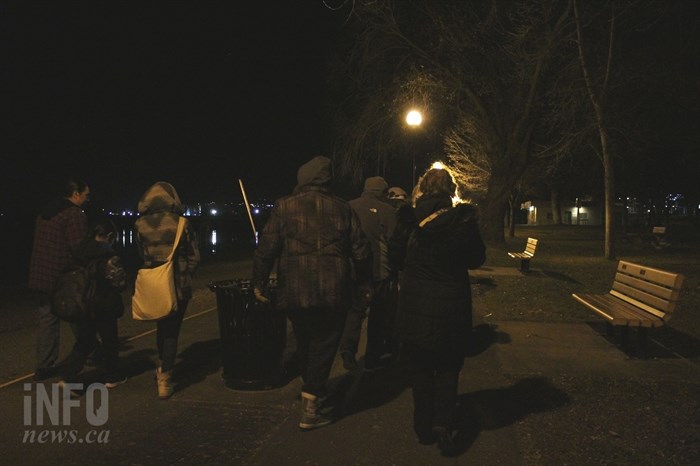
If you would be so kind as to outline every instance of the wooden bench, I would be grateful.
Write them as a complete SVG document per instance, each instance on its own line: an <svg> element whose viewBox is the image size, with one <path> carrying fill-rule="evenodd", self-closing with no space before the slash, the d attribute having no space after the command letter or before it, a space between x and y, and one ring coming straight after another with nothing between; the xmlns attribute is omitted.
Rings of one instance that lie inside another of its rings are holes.
<svg viewBox="0 0 700 466"><path fill-rule="evenodd" d="M526 246L524 252L508 252L508 255L513 258L521 260L520 267L520 272L527 273L529 270L529 265L530 261L534 255L537 247L538 240L533 238L528 238Z"/></svg>
<svg viewBox="0 0 700 466"><path fill-rule="evenodd" d="M666 238L666 226L654 226L652 229L652 245L657 249L662 249L670 245L670 242Z"/></svg>
<svg viewBox="0 0 700 466"><path fill-rule="evenodd" d="M572 294L573 298L607 320L608 333L612 334L615 327L620 329L622 345L626 343L628 328L637 328L639 349L646 350L649 329L663 326L670 318L676 307L680 290L684 279L683 275L649 267L625 261L619 261L611 290L606 294Z"/></svg>

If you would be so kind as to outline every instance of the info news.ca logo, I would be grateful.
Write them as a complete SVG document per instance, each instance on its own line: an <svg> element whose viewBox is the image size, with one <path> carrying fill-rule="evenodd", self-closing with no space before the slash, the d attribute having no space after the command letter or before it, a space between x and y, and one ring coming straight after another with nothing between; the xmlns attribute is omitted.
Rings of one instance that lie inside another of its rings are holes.
<svg viewBox="0 0 700 466"><path fill-rule="evenodd" d="M108 420L109 402L108 389L102 384L96 382L85 387L80 383L56 383L48 385L24 383L23 420L25 428L23 434L23 443L52 443L81 444L108 443L110 431L98 428L105 425ZM79 415L83 417L92 428L85 431L71 427L71 421L79 419ZM72 394L83 393L84 389L84 394L79 398Z"/></svg>

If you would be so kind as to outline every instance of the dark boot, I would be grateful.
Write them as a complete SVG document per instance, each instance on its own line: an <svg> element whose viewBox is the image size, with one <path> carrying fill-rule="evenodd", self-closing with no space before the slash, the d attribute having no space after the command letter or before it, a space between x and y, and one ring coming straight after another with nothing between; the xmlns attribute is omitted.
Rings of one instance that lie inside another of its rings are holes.
<svg viewBox="0 0 700 466"><path fill-rule="evenodd" d="M328 425L333 421L329 418L320 413L320 398L307 392L301 392L301 418L299 426L302 431L307 431Z"/></svg>

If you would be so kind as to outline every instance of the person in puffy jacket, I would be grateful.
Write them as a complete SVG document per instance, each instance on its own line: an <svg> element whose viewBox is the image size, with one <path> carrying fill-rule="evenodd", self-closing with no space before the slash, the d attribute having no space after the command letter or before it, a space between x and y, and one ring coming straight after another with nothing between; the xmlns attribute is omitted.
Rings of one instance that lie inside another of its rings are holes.
<svg viewBox="0 0 700 466"><path fill-rule="evenodd" d="M192 296L192 277L198 266L200 259L200 254L195 235L188 220L185 220L185 227L174 255L175 281L178 305L177 310L165 318L157 321L157 346L160 363L156 373L159 399L168 399L174 392L172 373L175 362L180 329L188 303ZM173 248L179 220L183 212L183 207L175 188L169 183L160 181L148 188L139 201L137 208L140 216L135 223L136 241L145 268L157 266L165 262Z"/></svg>
<svg viewBox="0 0 700 466"><path fill-rule="evenodd" d="M267 299L264 295L273 266L277 260L277 308L285 310L292 324L297 342L297 354L300 362L302 381L300 430L309 430L331 424L331 418L321 413L320 406L327 393L327 382L356 285L353 279L353 271L370 295L372 261L370 245L363 232L358 218L348 202L332 193L329 186L332 178L330 159L319 155L300 167L297 174L298 183L293 193L276 200L254 255L253 270L253 282L256 298L262 302Z"/></svg>
<svg viewBox="0 0 700 466"><path fill-rule="evenodd" d="M468 269L476 269L485 262L485 247L479 231L476 209L468 204L453 205L453 198L456 194L456 185L451 174L445 169L430 169L419 181L415 206L405 205L397 213L397 226L389 244L390 259L395 269L402 269L395 334L401 345L400 359L409 368L414 405L413 427L421 444L437 443L444 452L453 446L453 418L457 400L458 380L471 334L472 322L472 302Z"/></svg>
<svg viewBox="0 0 700 466"><path fill-rule="evenodd" d="M89 316L74 323L76 334L76 341L72 350L66 359L57 366L64 381L76 376L83 368L89 355L99 348L101 353L104 372L101 382L108 388L113 388L127 381L119 365L118 319L123 315L124 307L121 293L126 287L126 274L121 260L112 247L117 235L116 227L110 220L96 222L92 227L87 238L80 245L76 253L75 263L85 267L89 273L93 291L88 302Z"/></svg>

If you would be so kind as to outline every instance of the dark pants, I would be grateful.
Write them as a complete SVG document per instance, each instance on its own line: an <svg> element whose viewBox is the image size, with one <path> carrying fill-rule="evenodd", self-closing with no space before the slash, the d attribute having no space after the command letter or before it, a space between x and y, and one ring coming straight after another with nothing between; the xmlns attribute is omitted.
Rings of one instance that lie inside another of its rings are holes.
<svg viewBox="0 0 700 466"><path fill-rule="evenodd" d="M352 307L348 311L341 339L339 350L341 352L347 352L355 355L358 350L360 335L363 321L366 317L366 308L362 306L359 302L355 302Z"/></svg>
<svg viewBox="0 0 700 466"><path fill-rule="evenodd" d="M367 345L364 359L372 364L377 363L382 355L386 353L393 353L396 348L393 338L393 310L390 291L390 283L387 279L374 283L373 297L368 306L369 313L367 325ZM349 352L353 355L357 353L362 324L362 322L366 316L366 311L359 302L355 302L347 315L340 346L340 352Z"/></svg>
<svg viewBox="0 0 700 466"><path fill-rule="evenodd" d="M404 343L401 352L401 359L409 371L412 388L414 407L414 429L419 438L429 435L435 427L449 429L453 426L458 394L458 380L460 371L463 365L463 355L452 352L439 352L426 350L410 343Z"/></svg>
<svg viewBox="0 0 700 466"><path fill-rule="evenodd" d="M118 321L116 317L98 314L92 319L77 322L70 325L77 338L72 351L62 365L63 376L69 376L74 375L81 371L90 353L101 347L105 372L107 376L116 376L119 371L118 351L119 347L118 334ZM100 340L96 339L99 334Z"/></svg>
<svg viewBox="0 0 700 466"><path fill-rule="evenodd" d="M174 367L178 344L179 335L185 312L188 302L188 300L178 302L178 310L165 318L157 321L157 346L162 372L169 372Z"/></svg>
<svg viewBox="0 0 700 466"><path fill-rule="evenodd" d="M297 343L297 356L299 363L303 382L302 391L323 398L327 392L327 383L340 340L347 312L338 309L328 308L306 308L289 311L288 315L291 322Z"/></svg>

